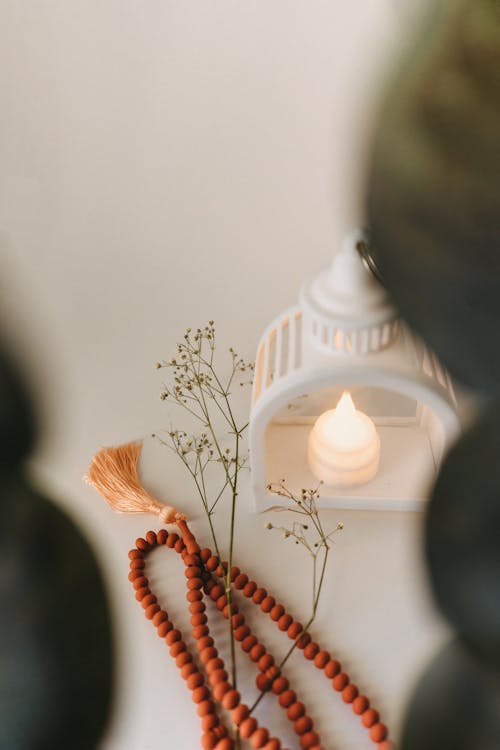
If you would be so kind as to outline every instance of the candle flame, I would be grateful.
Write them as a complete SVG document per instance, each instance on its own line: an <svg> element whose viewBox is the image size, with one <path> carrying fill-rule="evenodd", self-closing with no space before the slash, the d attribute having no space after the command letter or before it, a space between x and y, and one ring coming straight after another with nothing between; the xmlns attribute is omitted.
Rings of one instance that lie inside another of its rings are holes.
<svg viewBox="0 0 500 750"><path fill-rule="evenodd" d="M348 391L344 391L336 406L335 411L339 416L349 417L355 414L356 410L354 403L350 394Z"/></svg>

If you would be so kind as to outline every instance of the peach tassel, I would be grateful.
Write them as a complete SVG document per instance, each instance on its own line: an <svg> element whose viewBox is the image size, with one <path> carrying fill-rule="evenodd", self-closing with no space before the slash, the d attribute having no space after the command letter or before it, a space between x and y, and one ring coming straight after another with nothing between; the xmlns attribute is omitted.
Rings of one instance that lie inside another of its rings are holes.
<svg viewBox="0 0 500 750"><path fill-rule="evenodd" d="M96 488L115 511L125 513L151 513L157 515L164 524L185 520L186 516L178 512L174 507L161 503L157 500L144 489L139 480L137 466L142 447L142 443L129 443L121 446L103 448L94 456L84 481Z"/></svg>

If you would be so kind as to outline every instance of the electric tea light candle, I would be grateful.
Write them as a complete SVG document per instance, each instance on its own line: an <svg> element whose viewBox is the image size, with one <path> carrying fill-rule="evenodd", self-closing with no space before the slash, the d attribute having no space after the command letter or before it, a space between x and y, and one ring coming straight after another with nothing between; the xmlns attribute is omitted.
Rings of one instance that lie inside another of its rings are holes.
<svg viewBox="0 0 500 750"><path fill-rule="evenodd" d="M377 473L380 454L380 440L373 421L364 413L357 410L349 393L345 390L335 409L326 411L316 421L309 435L308 448L308 460L310 468L316 478L331 486L339 487L358 486L370 481Z"/></svg>

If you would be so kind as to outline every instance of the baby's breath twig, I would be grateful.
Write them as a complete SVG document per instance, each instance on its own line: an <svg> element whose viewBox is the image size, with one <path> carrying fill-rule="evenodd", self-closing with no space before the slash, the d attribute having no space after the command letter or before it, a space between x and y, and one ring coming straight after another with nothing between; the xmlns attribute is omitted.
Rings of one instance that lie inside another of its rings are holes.
<svg viewBox="0 0 500 750"><path fill-rule="evenodd" d="M228 567L225 577L225 588L228 604L228 618L231 652L232 685L237 686L235 643L232 625L232 587L231 583L239 473L246 465L247 457L242 450L241 442L248 422L239 427L231 402L231 389L238 373L253 373L253 364L246 362L230 349L231 370L225 386L215 367L215 323L211 321L202 329L187 329L182 342L178 343L175 357L167 361L157 363L157 369L166 369L170 377L164 385L161 398L169 401L183 409L202 425L203 431L197 435L190 435L183 430L171 429L168 433L169 440L158 437L161 443L172 449L179 457L193 479L207 517L216 554L222 560L220 549L213 523L214 510L227 489L231 497L231 505L229 535ZM224 477L223 485L214 498L209 496L204 474L210 465L221 466ZM224 424L233 446L225 448L216 423L217 419ZM252 379L239 382L243 386ZM236 732L237 746L239 740Z"/></svg>
<svg viewBox="0 0 500 750"><path fill-rule="evenodd" d="M343 523L339 522L334 529L328 532L324 529L317 506L317 501L320 496L319 490L322 483L312 489L303 489L297 494L287 489L284 478L278 483L270 483L267 489L273 493L286 498L290 501L290 506L278 510L290 511L303 517L308 522L295 521L289 526L276 525L272 523L265 524L267 529L280 531L285 539L291 539L298 545L303 546L312 557L312 603L310 617L278 665L278 669L281 670L297 647L298 642L309 630L315 619L324 583L328 559L331 548L333 535L344 528ZM262 691L251 706L250 713L254 711L266 693Z"/></svg>

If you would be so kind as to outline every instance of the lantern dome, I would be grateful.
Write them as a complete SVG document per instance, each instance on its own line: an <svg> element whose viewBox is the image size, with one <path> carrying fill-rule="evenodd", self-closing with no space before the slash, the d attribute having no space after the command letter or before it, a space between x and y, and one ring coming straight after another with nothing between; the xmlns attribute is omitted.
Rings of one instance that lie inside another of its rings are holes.
<svg viewBox="0 0 500 750"><path fill-rule="evenodd" d="M390 344L397 334L398 324L398 314L390 301L385 289L376 279L373 273L363 261L358 249L367 242L364 232L358 230L351 233L344 242L342 250L335 258L330 268L320 274L303 286L300 293L299 302L305 322L310 332L310 340L316 346L336 351L340 350L348 354L358 354L376 351Z"/></svg>

